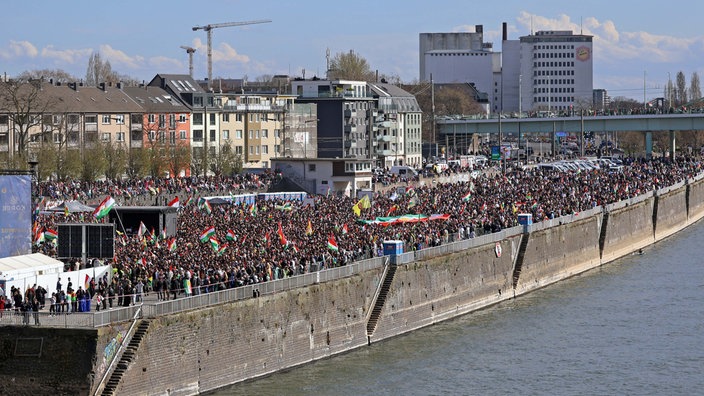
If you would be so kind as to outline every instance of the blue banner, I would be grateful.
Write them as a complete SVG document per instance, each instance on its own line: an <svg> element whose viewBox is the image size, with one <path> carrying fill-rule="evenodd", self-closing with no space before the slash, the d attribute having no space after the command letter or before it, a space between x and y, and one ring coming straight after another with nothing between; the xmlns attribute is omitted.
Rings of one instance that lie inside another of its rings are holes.
<svg viewBox="0 0 704 396"><path fill-rule="evenodd" d="M31 186L31 177L28 175L0 175L0 258L27 254L31 254L31 223L32 209Z"/></svg>

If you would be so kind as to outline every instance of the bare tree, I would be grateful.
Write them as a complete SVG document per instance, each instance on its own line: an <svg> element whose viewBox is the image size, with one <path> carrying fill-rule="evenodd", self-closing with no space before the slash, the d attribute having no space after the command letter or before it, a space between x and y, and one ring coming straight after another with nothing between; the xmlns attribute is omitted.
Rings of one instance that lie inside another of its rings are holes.
<svg viewBox="0 0 704 396"><path fill-rule="evenodd" d="M331 59L329 75L329 79L340 79L364 81L375 81L375 74L371 69L366 59L358 55L352 49L347 53L338 53Z"/></svg>
<svg viewBox="0 0 704 396"><path fill-rule="evenodd" d="M212 161L210 165L210 169L216 176L225 175L231 175L236 167L236 156L232 150L231 146L228 144L223 144L220 149L219 152L214 155Z"/></svg>
<svg viewBox="0 0 704 396"><path fill-rule="evenodd" d="M10 147L10 161L25 168L28 155L28 146L30 132L35 131L41 127L44 115L51 113L56 101L43 88L42 82L38 80L12 80L5 82L0 82L0 114L6 114L12 127L15 138L14 147ZM13 158L16 152L18 158Z"/></svg>
<svg viewBox="0 0 704 396"><path fill-rule="evenodd" d="M95 181L100 175L104 174L107 163L105 155L105 144L100 142L94 142L93 144L85 148L84 147L81 165L81 178L85 181Z"/></svg>
<svg viewBox="0 0 704 396"><path fill-rule="evenodd" d="M676 81L675 85L676 85L675 91L676 101L677 106L681 106L687 102L687 93L686 82L684 74L681 70L676 76Z"/></svg>
<svg viewBox="0 0 704 396"><path fill-rule="evenodd" d="M61 69L41 69L37 70L25 71L18 76L18 79L27 81L32 80L42 80L47 81L51 80L55 83L66 83L78 81L78 78L65 71Z"/></svg>
<svg viewBox="0 0 704 396"><path fill-rule="evenodd" d="M176 145L172 145L167 149L166 153L169 170L171 176L175 177L179 175L181 171L187 169L191 161L191 154L189 148L185 146Z"/></svg>
<svg viewBox="0 0 704 396"><path fill-rule="evenodd" d="M702 95L700 85L700 81L698 75L696 71L692 73L692 74L690 82L689 94L690 100L694 101L702 98Z"/></svg>
<svg viewBox="0 0 704 396"><path fill-rule="evenodd" d="M93 52L89 58L86 74L86 86L97 86L98 84L103 82L108 83L116 83L120 81L120 77L117 73L113 71L110 62L107 60L103 60L99 52Z"/></svg>

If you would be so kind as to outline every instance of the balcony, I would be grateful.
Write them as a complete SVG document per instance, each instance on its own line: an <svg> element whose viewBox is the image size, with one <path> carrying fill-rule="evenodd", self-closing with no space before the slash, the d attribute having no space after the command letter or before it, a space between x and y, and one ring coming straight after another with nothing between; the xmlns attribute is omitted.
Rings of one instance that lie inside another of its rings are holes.
<svg viewBox="0 0 704 396"><path fill-rule="evenodd" d="M392 150L388 150L388 149L386 150L376 150L377 155L384 156L391 156L395 155L394 151Z"/></svg>
<svg viewBox="0 0 704 396"><path fill-rule="evenodd" d="M353 133L357 132L357 125L355 124L348 124L344 126L344 132L347 133Z"/></svg>
<svg viewBox="0 0 704 396"><path fill-rule="evenodd" d="M346 118L357 117L357 110L347 109L344 112L344 117Z"/></svg>
<svg viewBox="0 0 704 396"><path fill-rule="evenodd" d="M396 138L390 135L377 135L377 139L378 141L387 142L391 142Z"/></svg>
<svg viewBox="0 0 704 396"><path fill-rule="evenodd" d="M345 149L356 148L358 147L357 142L356 140L345 140L344 145Z"/></svg>

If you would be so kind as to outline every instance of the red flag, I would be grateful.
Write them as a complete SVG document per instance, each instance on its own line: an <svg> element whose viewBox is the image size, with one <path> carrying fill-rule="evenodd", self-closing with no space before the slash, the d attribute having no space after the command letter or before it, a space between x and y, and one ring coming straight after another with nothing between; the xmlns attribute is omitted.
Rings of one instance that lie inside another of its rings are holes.
<svg viewBox="0 0 704 396"><path fill-rule="evenodd" d="M278 228L277 232L280 239L281 245L287 245L288 243L288 242L283 232L281 222L278 222Z"/></svg>

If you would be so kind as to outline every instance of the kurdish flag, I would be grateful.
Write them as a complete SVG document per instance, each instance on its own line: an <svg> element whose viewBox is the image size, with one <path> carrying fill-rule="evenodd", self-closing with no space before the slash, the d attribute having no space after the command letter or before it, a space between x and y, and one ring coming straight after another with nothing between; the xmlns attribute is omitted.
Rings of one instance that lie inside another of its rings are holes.
<svg viewBox="0 0 704 396"><path fill-rule="evenodd" d="M206 213L211 214L212 212L212 208L208 201L206 200L204 200L204 203L202 207L206 212Z"/></svg>
<svg viewBox="0 0 704 396"><path fill-rule="evenodd" d="M218 251L220 247L219 241L214 237L210 237L209 241L210 241L211 246L215 252L219 252Z"/></svg>
<svg viewBox="0 0 704 396"><path fill-rule="evenodd" d="M311 221L309 218L306 230L306 235L310 235L309 236L313 234L313 230Z"/></svg>
<svg viewBox="0 0 704 396"><path fill-rule="evenodd" d="M138 230L138 234L137 234L139 239L143 238L144 236L148 231L148 230L146 226L143 222L140 222L140 225Z"/></svg>
<svg viewBox="0 0 704 396"><path fill-rule="evenodd" d="M100 219L108 214L112 208L115 204L114 200L111 196L107 196L95 210L93 214L96 219Z"/></svg>
<svg viewBox="0 0 704 396"><path fill-rule="evenodd" d="M466 195L462 197L462 201L467 202L470 200L471 196L471 191L466 194Z"/></svg>
<svg viewBox="0 0 704 396"><path fill-rule="evenodd" d="M227 248L227 244L223 244L217 251L217 256L222 256Z"/></svg>
<svg viewBox="0 0 704 396"><path fill-rule="evenodd" d="M257 207L255 203L252 203L250 206L249 210L251 215L254 216L258 215L257 214Z"/></svg>
<svg viewBox="0 0 704 396"><path fill-rule="evenodd" d="M287 245L288 243L287 239L284 234L283 231L282 227L281 222L278 222L278 228L277 232L280 239L281 245Z"/></svg>
<svg viewBox="0 0 704 396"><path fill-rule="evenodd" d="M342 228L342 234L347 234L349 232L348 229L347 224L345 223Z"/></svg>
<svg viewBox="0 0 704 396"><path fill-rule="evenodd" d="M176 208L180 207L180 204L178 196L177 196L172 200L168 203L169 208L170 207L174 207Z"/></svg>
<svg viewBox="0 0 704 396"><path fill-rule="evenodd" d="M226 240L231 241L235 241L236 237L236 236L233 230L228 230L226 237Z"/></svg>
<svg viewBox="0 0 704 396"><path fill-rule="evenodd" d="M177 248L176 242L176 238L174 237L167 242L167 247L170 252L175 252Z"/></svg>
<svg viewBox="0 0 704 396"><path fill-rule="evenodd" d="M57 239L58 237L58 235L57 231L50 229L46 229L44 232L44 239L48 241L52 241Z"/></svg>
<svg viewBox="0 0 704 396"><path fill-rule="evenodd" d="M202 232L199 238L202 243L203 243L207 242L210 238L212 236L215 234L215 226L211 226Z"/></svg>
<svg viewBox="0 0 704 396"><path fill-rule="evenodd" d="M184 206L188 206L193 200L193 196L190 196L185 203Z"/></svg>
<svg viewBox="0 0 704 396"><path fill-rule="evenodd" d="M334 251L338 251L339 249L336 241L333 234L328 237L327 243L327 247L332 250Z"/></svg>

